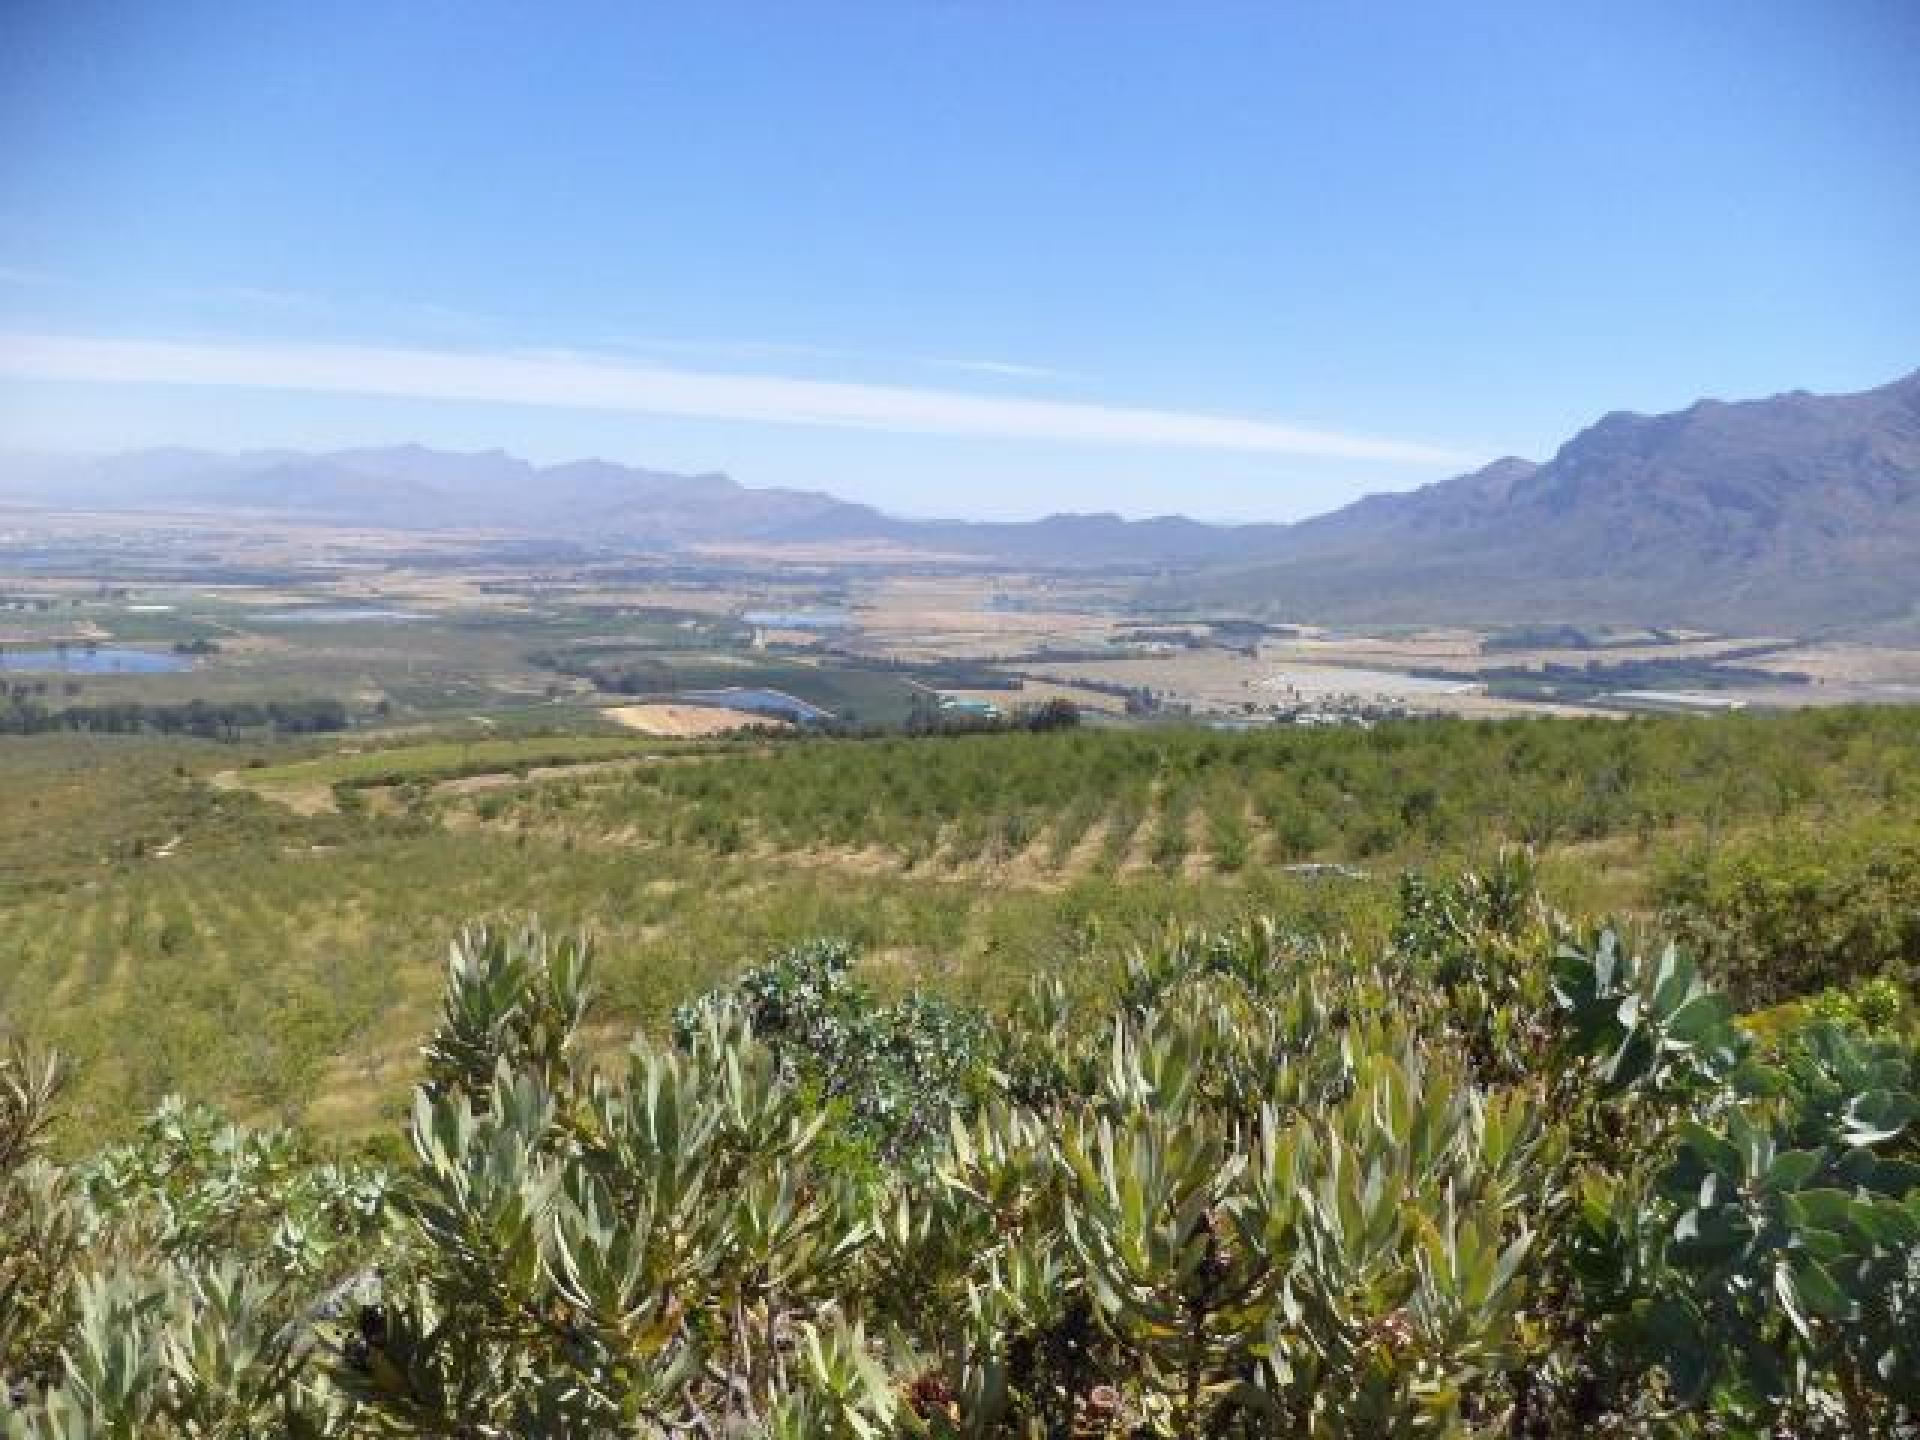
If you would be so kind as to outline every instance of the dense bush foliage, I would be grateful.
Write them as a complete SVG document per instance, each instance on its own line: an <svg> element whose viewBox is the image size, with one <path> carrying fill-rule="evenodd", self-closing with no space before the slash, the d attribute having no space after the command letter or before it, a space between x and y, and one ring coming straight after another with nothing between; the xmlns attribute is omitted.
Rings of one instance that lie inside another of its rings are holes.
<svg viewBox="0 0 1920 1440"><path fill-rule="evenodd" d="M1746 1002L1758 1004L1886 976L1911 987L1920 981L1920 830L1907 817L1859 826L1772 831L1711 852L1698 848L1681 855L1660 878L1656 895L1674 928Z"/></svg>
<svg viewBox="0 0 1920 1440"><path fill-rule="evenodd" d="M1651 913L1663 854L1767 855L1776 829L1817 834L1831 852L1867 854L1911 825L1920 798L1920 707L1766 715L1414 725L1233 735L1178 729L782 745L669 742L618 734L487 735L475 725L333 745L70 734L0 739L0 1035L19 1029L74 1060L66 1145L123 1139L169 1090L341 1135L391 1130L404 1114L415 1050L439 1003L438 946L466 920L544 914L556 929L594 932L603 1027L664 1026L675 1008L749 962L820 935L846 936L870 957L868 978L890 996L909 986L1002 1007L1036 974L1092 975L1096 957L1154 936L1168 916L1218 927L1251 912L1379 943L1390 920L1398 868L1481 864L1505 840L1534 841L1555 902L1583 913ZM1744 1004L1762 1003L1727 954L1677 912L1672 927ZM1778 991L1815 992L1832 983L1759 950Z"/></svg>
<svg viewBox="0 0 1920 1440"><path fill-rule="evenodd" d="M1024 731L1038 733L1077 729L1083 720L1079 708L1071 699L1055 698L1024 704L1010 698L999 701L993 714L947 706L930 695L916 698L911 712L902 729L906 735L917 737L977 735Z"/></svg>
<svg viewBox="0 0 1920 1440"><path fill-rule="evenodd" d="M1682 953L1552 915L1518 862L1452 884L1408 883L1392 943L1375 953L1257 921L1222 933L1177 932L1119 965L1097 1006L1045 982L1004 1021L912 1000L885 1005L854 982L846 950L825 944L789 954L683 1010L671 1042L641 1037L610 1071L585 1058L589 954L536 933L472 932L457 945L410 1126L411 1160L390 1168L313 1161L290 1136L244 1132L171 1104L130 1144L66 1171L36 1158L58 1081L22 1059L0 1074L0 1367L18 1391L15 1436L733 1435L844 1436L1914 1435L1920 1427L1920 1059L1911 1040L1817 1015L1757 1038Z"/></svg>
<svg viewBox="0 0 1920 1440"><path fill-rule="evenodd" d="M686 842L727 850L751 838L783 848L829 845L881 847L916 865L1025 854L1036 864L1059 866L1083 840L1098 840L1099 864L1120 869L1132 858L1176 872L1192 857L1229 870L1251 853L1278 862L1490 850L1503 841L1543 848L1626 836L1643 842L1682 825L1716 838L1732 827L1803 813L1858 815L1885 807L1908 813L1920 792L1920 712L1889 707L1769 716L1524 720L1494 723L1430 719L1385 723L1370 731L1284 728L1239 735L1178 728L955 736L936 748L916 739L782 745L720 765L651 767L575 795L552 790L529 797L519 813L534 823L556 815L609 830L638 823Z"/></svg>
<svg viewBox="0 0 1920 1440"><path fill-rule="evenodd" d="M126 735L151 733L225 740L246 732L297 735L340 731L348 727L350 716L345 703L332 699L216 702L198 699L177 703L118 701L50 707L20 696L0 696L0 735L24 735L68 731Z"/></svg>
<svg viewBox="0 0 1920 1440"><path fill-rule="evenodd" d="M917 992L896 1005L881 1004L850 975L854 949L843 941L820 941L789 950L729 986L681 1007L674 1017L674 1035L685 1049L719 1016L739 1010L756 1038L778 1059L784 1082L801 1086L835 1111L851 1138L891 1164L918 1158L943 1131L952 1112L968 1109L988 1092L987 1027L979 1013Z"/></svg>

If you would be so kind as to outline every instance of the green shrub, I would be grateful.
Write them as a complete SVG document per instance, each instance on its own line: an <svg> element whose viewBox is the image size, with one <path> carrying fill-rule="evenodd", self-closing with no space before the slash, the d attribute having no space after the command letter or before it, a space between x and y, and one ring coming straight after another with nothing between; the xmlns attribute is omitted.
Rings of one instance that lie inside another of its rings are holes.
<svg viewBox="0 0 1920 1440"><path fill-rule="evenodd" d="M586 1058L590 954L538 931L472 930L455 945L399 1172L315 1157L287 1132L246 1132L195 1106L167 1105L131 1143L67 1171L36 1158L57 1087L47 1070L11 1060L0 1082L0 1372L28 1398L6 1427L13 1436L372 1435L1160 1436L1677 1435L1910 1436L1920 1389L1920 1059L1910 1042L1814 1015L1753 1037L1691 958L1613 928L1575 928L1542 905L1516 856L1485 875L1407 883L1391 941L1376 951L1269 923L1167 933L1079 996L1045 981L1002 1020L915 995L885 1003L855 979L852 947L828 941L792 949L680 1011L671 1044L642 1038L604 1070Z"/></svg>
<svg viewBox="0 0 1920 1440"><path fill-rule="evenodd" d="M1656 894L1669 925L1714 966L1744 1003L1759 1006L1886 976L1911 989L1920 979L1920 835L1908 824L1871 819L1847 827L1791 828L1773 831L1711 853L1695 849L1669 861L1656 881Z"/></svg>
<svg viewBox="0 0 1920 1440"><path fill-rule="evenodd" d="M913 1163L944 1133L948 1117L987 1090L988 1027L982 1014L931 996L912 994L894 1006L881 1003L851 976L854 952L846 943L820 941L785 951L757 970L676 1010L672 1027L679 1044L689 1047L706 1027L737 1012L780 1063L783 1075L825 1101L841 1106L852 1136L888 1163Z"/></svg>
<svg viewBox="0 0 1920 1440"><path fill-rule="evenodd" d="M1869 1034L1888 1035L1893 1033L1909 1010L1911 1002L1899 983L1889 977L1883 976L1860 982L1848 989L1827 990L1814 997L1811 1004L1814 1013L1820 1018L1845 1028Z"/></svg>

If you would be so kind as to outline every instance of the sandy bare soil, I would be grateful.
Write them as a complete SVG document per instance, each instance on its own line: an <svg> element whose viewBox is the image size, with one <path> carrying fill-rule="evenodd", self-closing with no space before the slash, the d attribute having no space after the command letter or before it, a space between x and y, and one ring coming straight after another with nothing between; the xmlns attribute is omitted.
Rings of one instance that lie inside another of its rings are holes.
<svg viewBox="0 0 1920 1440"><path fill-rule="evenodd" d="M716 706L673 703L647 703L610 708L605 713L620 724L649 735L683 738L717 735L748 728L789 728L785 722L751 712Z"/></svg>
<svg viewBox="0 0 1920 1440"><path fill-rule="evenodd" d="M607 584L588 577L577 583L545 586L542 593L576 604L666 609L722 617L733 615L747 602L748 597L738 590L717 585L675 584Z"/></svg>
<svg viewBox="0 0 1920 1440"><path fill-rule="evenodd" d="M1019 690L957 689L943 688L939 693L969 700L985 701L1006 710L1020 706L1035 706L1054 699L1069 700L1082 710L1117 714L1124 713L1124 701L1118 697L1081 687L1027 678Z"/></svg>
<svg viewBox="0 0 1920 1440"><path fill-rule="evenodd" d="M1752 663L1766 669L1805 673L1819 682L1870 685L1920 685L1920 651L1878 646L1833 642L1811 645L1785 651Z"/></svg>
<svg viewBox="0 0 1920 1440"><path fill-rule="evenodd" d="M216 773L209 778L216 789L250 791L265 799L282 805L302 817L334 812L338 808L331 786L324 784L292 784L275 786L258 784L250 779L247 772L230 770Z"/></svg>
<svg viewBox="0 0 1920 1440"><path fill-rule="evenodd" d="M1015 573L990 576L886 576L854 587L852 609L860 629L860 648L909 660L994 657L1055 644L1100 645L1113 633L1113 619L1100 608L1106 593L1097 585L1056 584Z"/></svg>
<svg viewBox="0 0 1920 1440"><path fill-rule="evenodd" d="M1316 696L1334 692L1379 694L1405 700L1407 693L1389 672L1294 664L1286 665L1222 650L1185 651L1093 661L1048 662L1030 667L1058 683L1070 684L1081 679L1143 687L1176 700L1212 708L1236 708L1246 702L1273 703L1288 697L1265 688L1276 676L1291 675L1302 688L1310 688Z"/></svg>
<svg viewBox="0 0 1920 1440"><path fill-rule="evenodd" d="M1344 702L1402 706L1413 712L1490 716L1541 712L1546 706L1485 695L1479 685L1418 679L1383 668L1294 662L1264 648L1258 658L1220 650L1192 651L1091 662L1052 662L1020 667L1023 671L1066 686L1085 680L1144 687L1173 702L1188 704L1203 713L1234 713L1244 705L1270 706ZM1573 707L1557 706L1554 711L1565 714ZM1348 651L1350 661L1363 658Z"/></svg>
<svg viewBox="0 0 1920 1440"><path fill-rule="evenodd" d="M844 565L920 563L938 562L978 564L979 556L877 540L873 541L762 543L707 544L687 547L690 553L721 561L773 564Z"/></svg>

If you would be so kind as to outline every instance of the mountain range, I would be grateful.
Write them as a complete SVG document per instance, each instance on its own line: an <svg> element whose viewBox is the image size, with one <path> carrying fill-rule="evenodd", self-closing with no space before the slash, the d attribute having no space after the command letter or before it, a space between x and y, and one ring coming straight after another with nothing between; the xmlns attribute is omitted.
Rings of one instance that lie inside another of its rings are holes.
<svg viewBox="0 0 1920 1440"><path fill-rule="evenodd" d="M1675 414L1608 413L1541 464L1513 458L1411 492L1380 494L1298 524L1218 526L1173 515L1135 521L1098 513L999 523L906 519L820 492L746 487L721 474L681 475L592 460L541 467L498 450L461 455L411 445L330 452L260 451L232 455L164 448L94 459L0 461L0 501L107 510L210 509L403 529L469 529L564 540L607 549L679 550L713 544L816 545L874 544L1025 565L1151 567L1164 573L1142 593L1151 602L1309 621L1402 623L1564 620L1806 631L1920 621L1920 372L1875 390L1845 395L1788 394L1736 403L1703 401Z"/></svg>
<svg viewBox="0 0 1920 1440"><path fill-rule="evenodd" d="M1472 622L1580 619L1738 629L1855 629L1879 623L1920 621L1920 372L1872 391L1824 396L1800 392L1736 403L1704 401L1670 415L1609 414L1571 439L1546 463L1504 459L1476 472L1405 493L1370 496L1343 509L1286 528L1258 559L1183 580L1180 598L1272 615L1316 615L1347 621L1394 622L1417 618Z"/></svg>

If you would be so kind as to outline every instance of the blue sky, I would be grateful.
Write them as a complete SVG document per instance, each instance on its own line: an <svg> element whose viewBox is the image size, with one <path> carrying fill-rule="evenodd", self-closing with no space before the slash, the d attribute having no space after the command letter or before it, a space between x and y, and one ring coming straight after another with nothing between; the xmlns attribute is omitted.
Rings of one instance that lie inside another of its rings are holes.
<svg viewBox="0 0 1920 1440"><path fill-rule="evenodd" d="M1905 3L1324 4L930 3L700 5L8 2L0 58L0 447L45 449L422 442L729 472L746 483L815 486L910 513L1024 515L1065 508L1292 519L1375 489L1408 487L1509 451L1540 457L1606 409L1673 409L1698 396L1865 388L1920 365L1920 5Z"/></svg>

